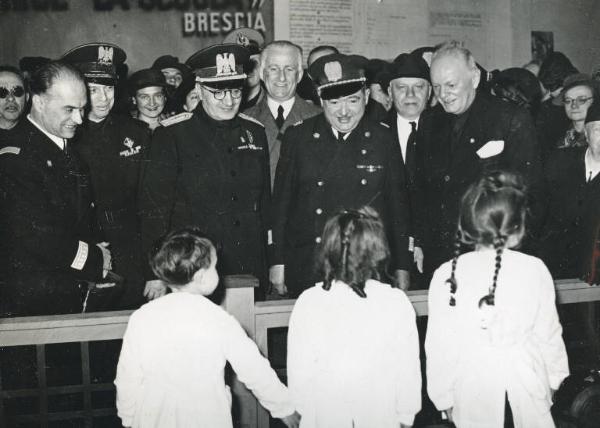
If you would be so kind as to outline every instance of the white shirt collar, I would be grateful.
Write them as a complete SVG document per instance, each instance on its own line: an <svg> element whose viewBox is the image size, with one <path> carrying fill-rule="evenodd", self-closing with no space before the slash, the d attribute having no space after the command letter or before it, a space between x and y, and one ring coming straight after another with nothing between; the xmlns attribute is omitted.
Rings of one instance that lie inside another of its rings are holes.
<svg viewBox="0 0 600 428"><path fill-rule="evenodd" d="M339 131L332 127L333 128L331 128L336 139L338 138L339 132ZM349 132L344 134L346 135L343 136L344 141L348 141L347 140L352 131Z"/></svg>
<svg viewBox="0 0 600 428"><path fill-rule="evenodd" d="M62 150L64 150L65 146L65 140L62 138L49 133L44 129L32 118L31 114L27 114L27 119L37 128L42 132L52 141Z"/></svg>
<svg viewBox="0 0 600 428"><path fill-rule="evenodd" d="M281 102L277 101L273 99L267 95L267 103L270 111L274 118L277 118L278 114L278 109L280 105L283 106L284 112L283 111L284 120L288 116L293 106L295 101L295 97L293 97L288 100Z"/></svg>
<svg viewBox="0 0 600 428"><path fill-rule="evenodd" d="M588 182L595 178L600 172L600 165L592 162L589 147L586 151L584 158L585 166L585 175L586 173L585 180Z"/></svg>

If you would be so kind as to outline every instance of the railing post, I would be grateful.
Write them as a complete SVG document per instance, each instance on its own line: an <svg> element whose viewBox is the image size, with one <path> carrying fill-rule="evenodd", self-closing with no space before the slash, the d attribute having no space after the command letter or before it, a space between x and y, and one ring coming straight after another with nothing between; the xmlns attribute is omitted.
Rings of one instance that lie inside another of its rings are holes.
<svg viewBox="0 0 600 428"><path fill-rule="evenodd" d="M237 276L229 276L224 278L225 292L225 297L222 303L223 308L237 319L249 336L254 340L255 338L255 313L254 290L259 284L257 279L251 276L243 275ZM244 428L257 428L257 410L259 405L253 394L234 375L231 386L234 399L234 407L233 412L235 425Z"/></svg>

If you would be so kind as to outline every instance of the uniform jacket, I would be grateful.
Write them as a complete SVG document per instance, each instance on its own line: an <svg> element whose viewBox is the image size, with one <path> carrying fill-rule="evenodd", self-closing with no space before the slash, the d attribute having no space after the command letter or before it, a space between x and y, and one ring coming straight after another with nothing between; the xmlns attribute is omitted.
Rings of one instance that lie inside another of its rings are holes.
<svg viewBox="0 0 600 428"><path fill-rule="evenodd" d="M253 117L262 123L265 127L265 132L267 136L269 151L271 183L272 188L275 177L276 167L280 156L281 142L286 129L290 126L300 121L316 115L320 113L322 109L296 95L294 103L288 115L285 119L281 129L278 129L273 116L268 106L267 96L262 97L258 104L245 112L250 116Z"/></svg>
<svg viewBox="0 0 600 428"><path fill-rule="evenodd" d="M125 301L120 302L126 306L138 307L144 300L142 295L143 273L142 263L147 263L142 253L140 234L140 224L137 209L137 205L140 171L149 146L151 135L145 123L127 117L110 114L106 119L99 123L88 121L80 128L75 141L74 148L89 166L95 205L96 222L100 232L101 239L110 243L113 258L112 263L114 271L125 278Z"/></svg>
<svg viewBox="0 0 600 428"><path fill-rule="evenodd" d="M546 182L545 191L548 203L544 225L540 251L542 257L555 277L560 278L581 278L587 268L583 263L589 259L594 244L593 239L600 221L600 175L596 175L591 181L587 181L585 166L585 155L587 148L572 148L554 151L547 162L544 175Z"/></svg>
<svg viewBox="0 0 600 428"><path fill-rule="evenodd" d="M79 280L100 280L102 276L102 255L96 244L91 228L92 204L88 172L76 153L67 154L28 120L24 120L23 126L10 142L0 152L0 244L3 250L1 259L2 295L0 299L3 314L22 315L34 315L81 311L81 295L77 285Z"/></svg>
<svg viewBox="0 0 600 428"><path fill-rule="evenodd" d="M326 220L342 209L354 209L368 204L377 210L386 224L393 257L392 266L396 269L409 269L410 265L408 254L408 208L399 150L389 129L380 123L371 123L364 117L342 144L335 139L331 127L322 113L288 129L283 139L282 154L278 165L274 191L273 228L273 264L284 264L286 284L291 292L296 295L304 289L315 283L314 258Z"/></svg>
<svg viewBox="0 0 600 428"><path fill-rule="evenodd" d="M267 219L270 205L270 186L267 144L264 128L255 121L238 116L229 121L216 121L210 118L200 106L189 119L157 130L154 135L147 165L143 176L140 202L143 246L148 249L152 242L168 231L187 226L199 227L216 243L219 256L219 272L224 275L235 274L253 274L259 278L264 277L266 270Z"/></svg>
<svg viewBox="0 0 600 428"><path fill-rule="evenodd" d="M461 117L441 111L441 107L437 107L430 113L434 116L424 130L424 135L417 159L418 177L424 200L424 237L425 271L430 274L444 261L451 257L457 226L460 201L468 186L480 177L483 172L496 169L507 169L523 174L531 190L533 204L537 204L541 185L541 163L534 125L528 112L513 105L478 92L469 110ZM534 218L539 222L540 207L533 205ZM498 154L485 149L499 147L499 143L503 148ZM463 123L456 132L452 130L457 119Z"/></svg>

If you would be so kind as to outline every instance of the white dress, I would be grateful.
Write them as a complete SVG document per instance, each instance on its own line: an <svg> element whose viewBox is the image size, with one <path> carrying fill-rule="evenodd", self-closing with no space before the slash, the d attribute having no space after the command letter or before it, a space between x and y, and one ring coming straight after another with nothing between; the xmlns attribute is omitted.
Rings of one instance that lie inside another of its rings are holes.
<svg viewBox="0 0 600 428"><path fill-rule="evenodd" d="M236 320L223 309L202 296L183 292L176 292L157 299L143 306L132 314L123 341L115 382L117 389L117 404L118 414L125 426L149 428L192 427L232 427L231 408L231 394L224 382L224 367L228 360L238 377L254 393L261 403L275 417L286 416L294 412L287 389L279 380L266 359L261 356L255 344L246 334Z"/></svg>
<svg viewBox="0 0 600 428"><path fill-rule="evenodd" d="M301 428L347 428L375 428L398 427L399 423L412 424L415 414L421 409L421 377L418 336L414 309L403 291L370 279L365 286L366 298L360 298L345 283L336 281L328 292L319 284L303 292L296 302L290 319L288 337L288 383L294 404L301 415Z"/></svg>
<svg viewBox="0 0 600 428"><path fill-rule="evenodd" d="M515 251L507 250L503 252L495 297L495 306L479 309L478 304L481 297L487 294L493 278L496 254L494 250L483 250L465 254L459 257L456 270L457 289L455 307L449 306L450 288L445 282L451 275L451 262L446 262L434 273L429 292L429 316L425 347L427 359L427 387L430 398L440 411L452 407L457 427L503 428L505 399L507 393L516 428L555 427L550 413L551 401L551 388L556 390L568 373L568 362L556 308L554 284L550 273L541 260Z"/></svg>

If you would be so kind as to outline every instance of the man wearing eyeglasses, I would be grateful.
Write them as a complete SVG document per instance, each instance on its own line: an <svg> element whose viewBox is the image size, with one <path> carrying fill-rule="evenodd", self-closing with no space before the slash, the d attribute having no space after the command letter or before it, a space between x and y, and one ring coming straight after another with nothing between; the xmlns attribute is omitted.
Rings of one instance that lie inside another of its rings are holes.
<svg viewBox="0 0 600 428"><path fill-rule="evenodd" d="M17 125L24 112L29 96L25 88L25 81L21 73L17 68L10 66L2 65L0 68L0 145L11 133L10 131Z"/></svg>
<svg viewBox="0 0 600 428"><path fill-rule="evenodd" d="M266 219L270 204L270 186L268 148L264 127L256 120L238 113L242 98L242 89L246 76L242 68L249 58L248 49L236 44L219 44L204 49L191 56L186 63L194 72L201 102L194 112L182 113L163 121L163 127L155 133L143 179L140 204L142 220L142 236L145 248L167 231L186 226L197 227L216 243L218 249L219 271L221 275L252 274L265 283L266 273L267 226ZM148 275L146 294L152 299L165 293L164 284Z"/></svg>

